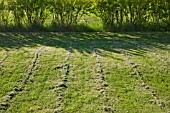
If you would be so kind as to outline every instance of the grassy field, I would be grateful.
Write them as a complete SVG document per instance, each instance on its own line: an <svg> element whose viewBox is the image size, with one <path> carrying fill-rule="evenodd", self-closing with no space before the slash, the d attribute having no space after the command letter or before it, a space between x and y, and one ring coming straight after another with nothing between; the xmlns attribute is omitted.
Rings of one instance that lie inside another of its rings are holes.
<svg viewBox="0 0 170 113"><path fill-rule="evenodd" d="M0 113L28 113L30 112L37 113L106 113L169 113L170 111L170 33L122 33L111 33L108 32L104 33L0 33Z"/></svg>

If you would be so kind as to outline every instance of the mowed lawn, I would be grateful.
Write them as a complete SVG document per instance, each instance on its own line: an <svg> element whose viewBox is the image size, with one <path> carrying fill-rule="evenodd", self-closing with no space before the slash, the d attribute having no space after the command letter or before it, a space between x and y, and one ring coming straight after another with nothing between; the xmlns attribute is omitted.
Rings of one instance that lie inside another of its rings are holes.
<svg viewBox="0 0 170 113"><path fill-rule="evenodd" d="M139 32L135 33L113 33L107 32L97 33L0 33L0 113L71 113L151 113L170 113L170 33L168 32L161 33L157 32L149 33L143 33Z"/></svg>

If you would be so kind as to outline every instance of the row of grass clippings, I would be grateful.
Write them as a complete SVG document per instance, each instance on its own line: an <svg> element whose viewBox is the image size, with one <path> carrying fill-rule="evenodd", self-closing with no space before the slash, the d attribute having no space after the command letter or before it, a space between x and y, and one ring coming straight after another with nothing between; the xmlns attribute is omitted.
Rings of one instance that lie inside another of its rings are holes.
<svg viewBox="0 0 170 113"><path fill-rule="evenodd" d="M11 103L18 94L24 90L25 86L28 82L30 79L32 75L33 77L33 72L36 68L37 63L39 56L44 48L45 47L41 47L37 49L35 53L34 58L33 57L32 62L27 71L27 76L26 74L25 79L23 79L21 84L19 84L21 85L12 89L14 90L8 93L8 94L3 97L3 100L1 104L0 109L1 111L5 111L9 109L7 108L9 108ZM7 55L3 61L9 56L8 53Z"/></svg>

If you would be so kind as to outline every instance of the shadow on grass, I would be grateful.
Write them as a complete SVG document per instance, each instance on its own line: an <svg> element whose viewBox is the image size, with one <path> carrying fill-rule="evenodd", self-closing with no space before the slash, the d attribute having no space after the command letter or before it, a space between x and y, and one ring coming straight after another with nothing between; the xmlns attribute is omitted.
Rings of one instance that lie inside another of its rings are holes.
<svg viewBox="0 0 170 113"><path fill-rule="evenodd" d="M96 33L98 32L92 33L83 33L85 32L79 33L74 32L58 33L47 33L43 32L45 33L0 33L0 50L4 49L8 50L13 49L18 49L24 47L35 47L40 45L45 46L68 49L70 46L74 49L82 53L91 53L94 49L107 51L110 52L119 53L123 51L125 51L130 54L142 56L144 52L151 48L158 48L163 49L165 50L169 48L165 47L170 43L170 33L141 33L140 32L136 33L112 33L108 32L104 33Z"/></svg>

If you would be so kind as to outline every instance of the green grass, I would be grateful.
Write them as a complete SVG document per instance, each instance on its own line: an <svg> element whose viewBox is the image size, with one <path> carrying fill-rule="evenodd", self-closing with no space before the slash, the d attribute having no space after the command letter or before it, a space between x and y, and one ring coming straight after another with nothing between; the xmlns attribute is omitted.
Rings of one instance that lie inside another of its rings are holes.
<svg viewBox="0 0 170 113"><path fill-rule="evenodd" d="M170 38L170 33L168 32L161 33L157 32L143 33L145 32L127 33L112 33L108 32L98 33L99 32L91 33L76 33L72 32L60 33L44 33L0 33L0 112L5 113L31 112L38 113L51 113L55 112L72 113L102 113L106 112L127 113L164 113L169 112L170 108Z"/></svg>

